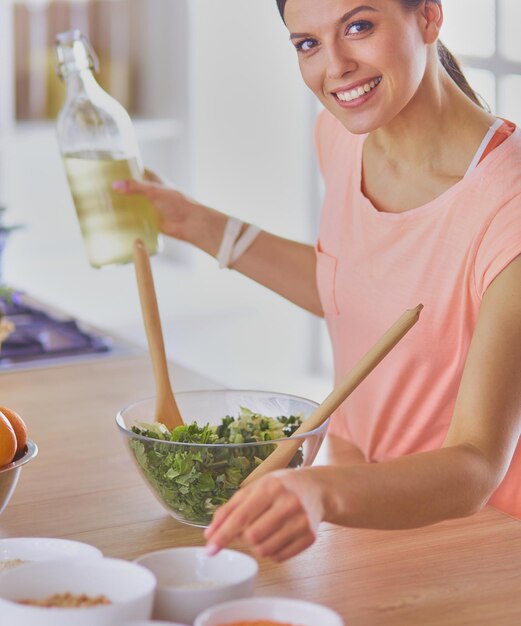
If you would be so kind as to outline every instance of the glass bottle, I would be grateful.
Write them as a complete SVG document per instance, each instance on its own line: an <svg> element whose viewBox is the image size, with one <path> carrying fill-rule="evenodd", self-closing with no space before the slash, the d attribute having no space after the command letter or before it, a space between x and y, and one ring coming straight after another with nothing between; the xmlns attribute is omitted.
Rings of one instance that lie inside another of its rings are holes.
<svg viewBox="0 0 521 626"><path fill-rule="evenodd" d="M149 201L142 196L125 196L112 189L112 181L131 178L142 181L143 171L137 142L130 117L122 105L101 88L94 77L93 71L97 71L97 57L89 42L78 29L58 34L56 41L59 75L66 84L66 98L57 120L58 141L89 261L93 267L131 262L133 258L133 242L140 237L151 255L157 252L158 234L156 214Z"/></svg>

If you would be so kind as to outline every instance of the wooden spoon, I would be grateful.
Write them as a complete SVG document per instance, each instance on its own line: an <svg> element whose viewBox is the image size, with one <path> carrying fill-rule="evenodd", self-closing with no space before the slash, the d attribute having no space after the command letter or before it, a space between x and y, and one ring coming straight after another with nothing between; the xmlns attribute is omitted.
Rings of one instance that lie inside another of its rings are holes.
<svg viewBox="0 0 521 626"><path fill-rule="evenodd" d="M155 421L165 424L170 430L184 423L176 402L170 383L162 330L149 256L144 243L139 239L134 242L133 248L135 268L140 298L141 306L150 354L152 362L156 387Z"/></svg>
<svg viewBox="0 0 521 626"><path fill-rule="evenodd" d="M296 431L293 435L306 433L320 426L356 388L405 335L418 320L424 305L420 304L413 309L405 311L400 317L373 346ZM302 444L302 440L298 439L280 442L274 451L264 460L246 477L240 486L244 486L269 472L286 467Z"/></svg>

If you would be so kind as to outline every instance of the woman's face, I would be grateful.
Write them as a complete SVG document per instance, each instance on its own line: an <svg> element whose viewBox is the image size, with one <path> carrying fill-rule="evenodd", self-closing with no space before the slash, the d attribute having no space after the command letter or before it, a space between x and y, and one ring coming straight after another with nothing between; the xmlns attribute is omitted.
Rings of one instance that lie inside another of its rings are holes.
<svg viewBox="0 0 521 626"><path fill-rule="evenodd" d="M327 108L353 133L366 133L389 123L407 106L417 91L426 70L429 47L435 27L428 21L440 16L433 2L423 2L417 11L406 10L398 0L287 0L284 16L293 44L297 50L301 72L305 82Z"/></svg>

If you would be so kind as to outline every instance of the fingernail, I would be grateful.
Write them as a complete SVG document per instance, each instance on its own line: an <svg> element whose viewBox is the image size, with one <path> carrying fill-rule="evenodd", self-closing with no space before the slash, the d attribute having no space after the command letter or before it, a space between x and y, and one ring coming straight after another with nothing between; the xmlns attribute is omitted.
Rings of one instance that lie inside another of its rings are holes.
<svg viewBox="0 0 521 626"><path fill-rule="evenodd" d="M114 189L123 191L126 187L126 183L123 181L114 181L112 184L112 188Z"/></svg>
<svg viewBox="0 0 521 626"><path fill-rule="evenodd" d="M212 556L216 555L219 551L220 549L218 545L214 543L208 543L206 546L206 552L207 556Z"/></svg>

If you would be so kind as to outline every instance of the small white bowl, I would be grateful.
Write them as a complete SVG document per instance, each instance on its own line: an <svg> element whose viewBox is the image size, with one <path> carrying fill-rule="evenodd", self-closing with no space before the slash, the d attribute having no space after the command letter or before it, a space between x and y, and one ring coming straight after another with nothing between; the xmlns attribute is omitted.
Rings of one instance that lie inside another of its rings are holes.
<svg viewBox="0 0 521 626"><path fill-rule="evenodd" d="M0 577L0 614L4 623L37 626L110 626L124 623L134 619L149 619L151 615L156 581L152 573L134 563L122 560L95 557L47 562L41 562L10 570ZM112 603L108 605L102 605L86 608L50 608L19 604L18 601L28 599L44 599L56 593L67 593L77 595L83 593L93 598L103 593Z"/></svg>
<svg viewBox="0 0 521 626"><path fill-rule="evenodd" d="M240 620L270 620L293 624L300 626L345 626L343 619L339 614L322 605L294 599L278 597L255 597L257 598L246 599L228 602L215 606L201 613L194 622L194 626L218 626Z"/></svg>
<svg viewBox="0 0 521 626"><path fill-rule="evenodd" d="M102 552L97 548L91 545L85 543L69 540L55 538L35 537L23 537L19 538L10 538L0 539L0 573L2 573L3 565L9 565L9 562L16 561L22 561L24 565L39 561L59 560L69 558L94 557L92 556L103 557Z"/></svg>
<svg viewBox="0 0 521 626"><path fill-rule="evenodd" d="M132 622L125 623L125 626L187 626L186 624L182 624L177 622L170 622L151 620L144 620L146 621Z"/></svg>
<svg viewBox="0 0 521 626"><path fill-rule="evenodd" d="M253 595L258 569L257 560L240 552L226 549L211 557L207 556L204 547L182 547L163 550L146 554L138 558L136 562L151 570L158 582L154 605L153 615L154 619L176 621L191 624L200 612L216 604Z"/></svg>
<svg viewBox="0 0 521 626"><path fill-rule="evenodd" d="M125 626L187 626L186 624L182 624L177 622L170 622L151 620L144 620L146 621L132 622L125 623Z"/></svg>

